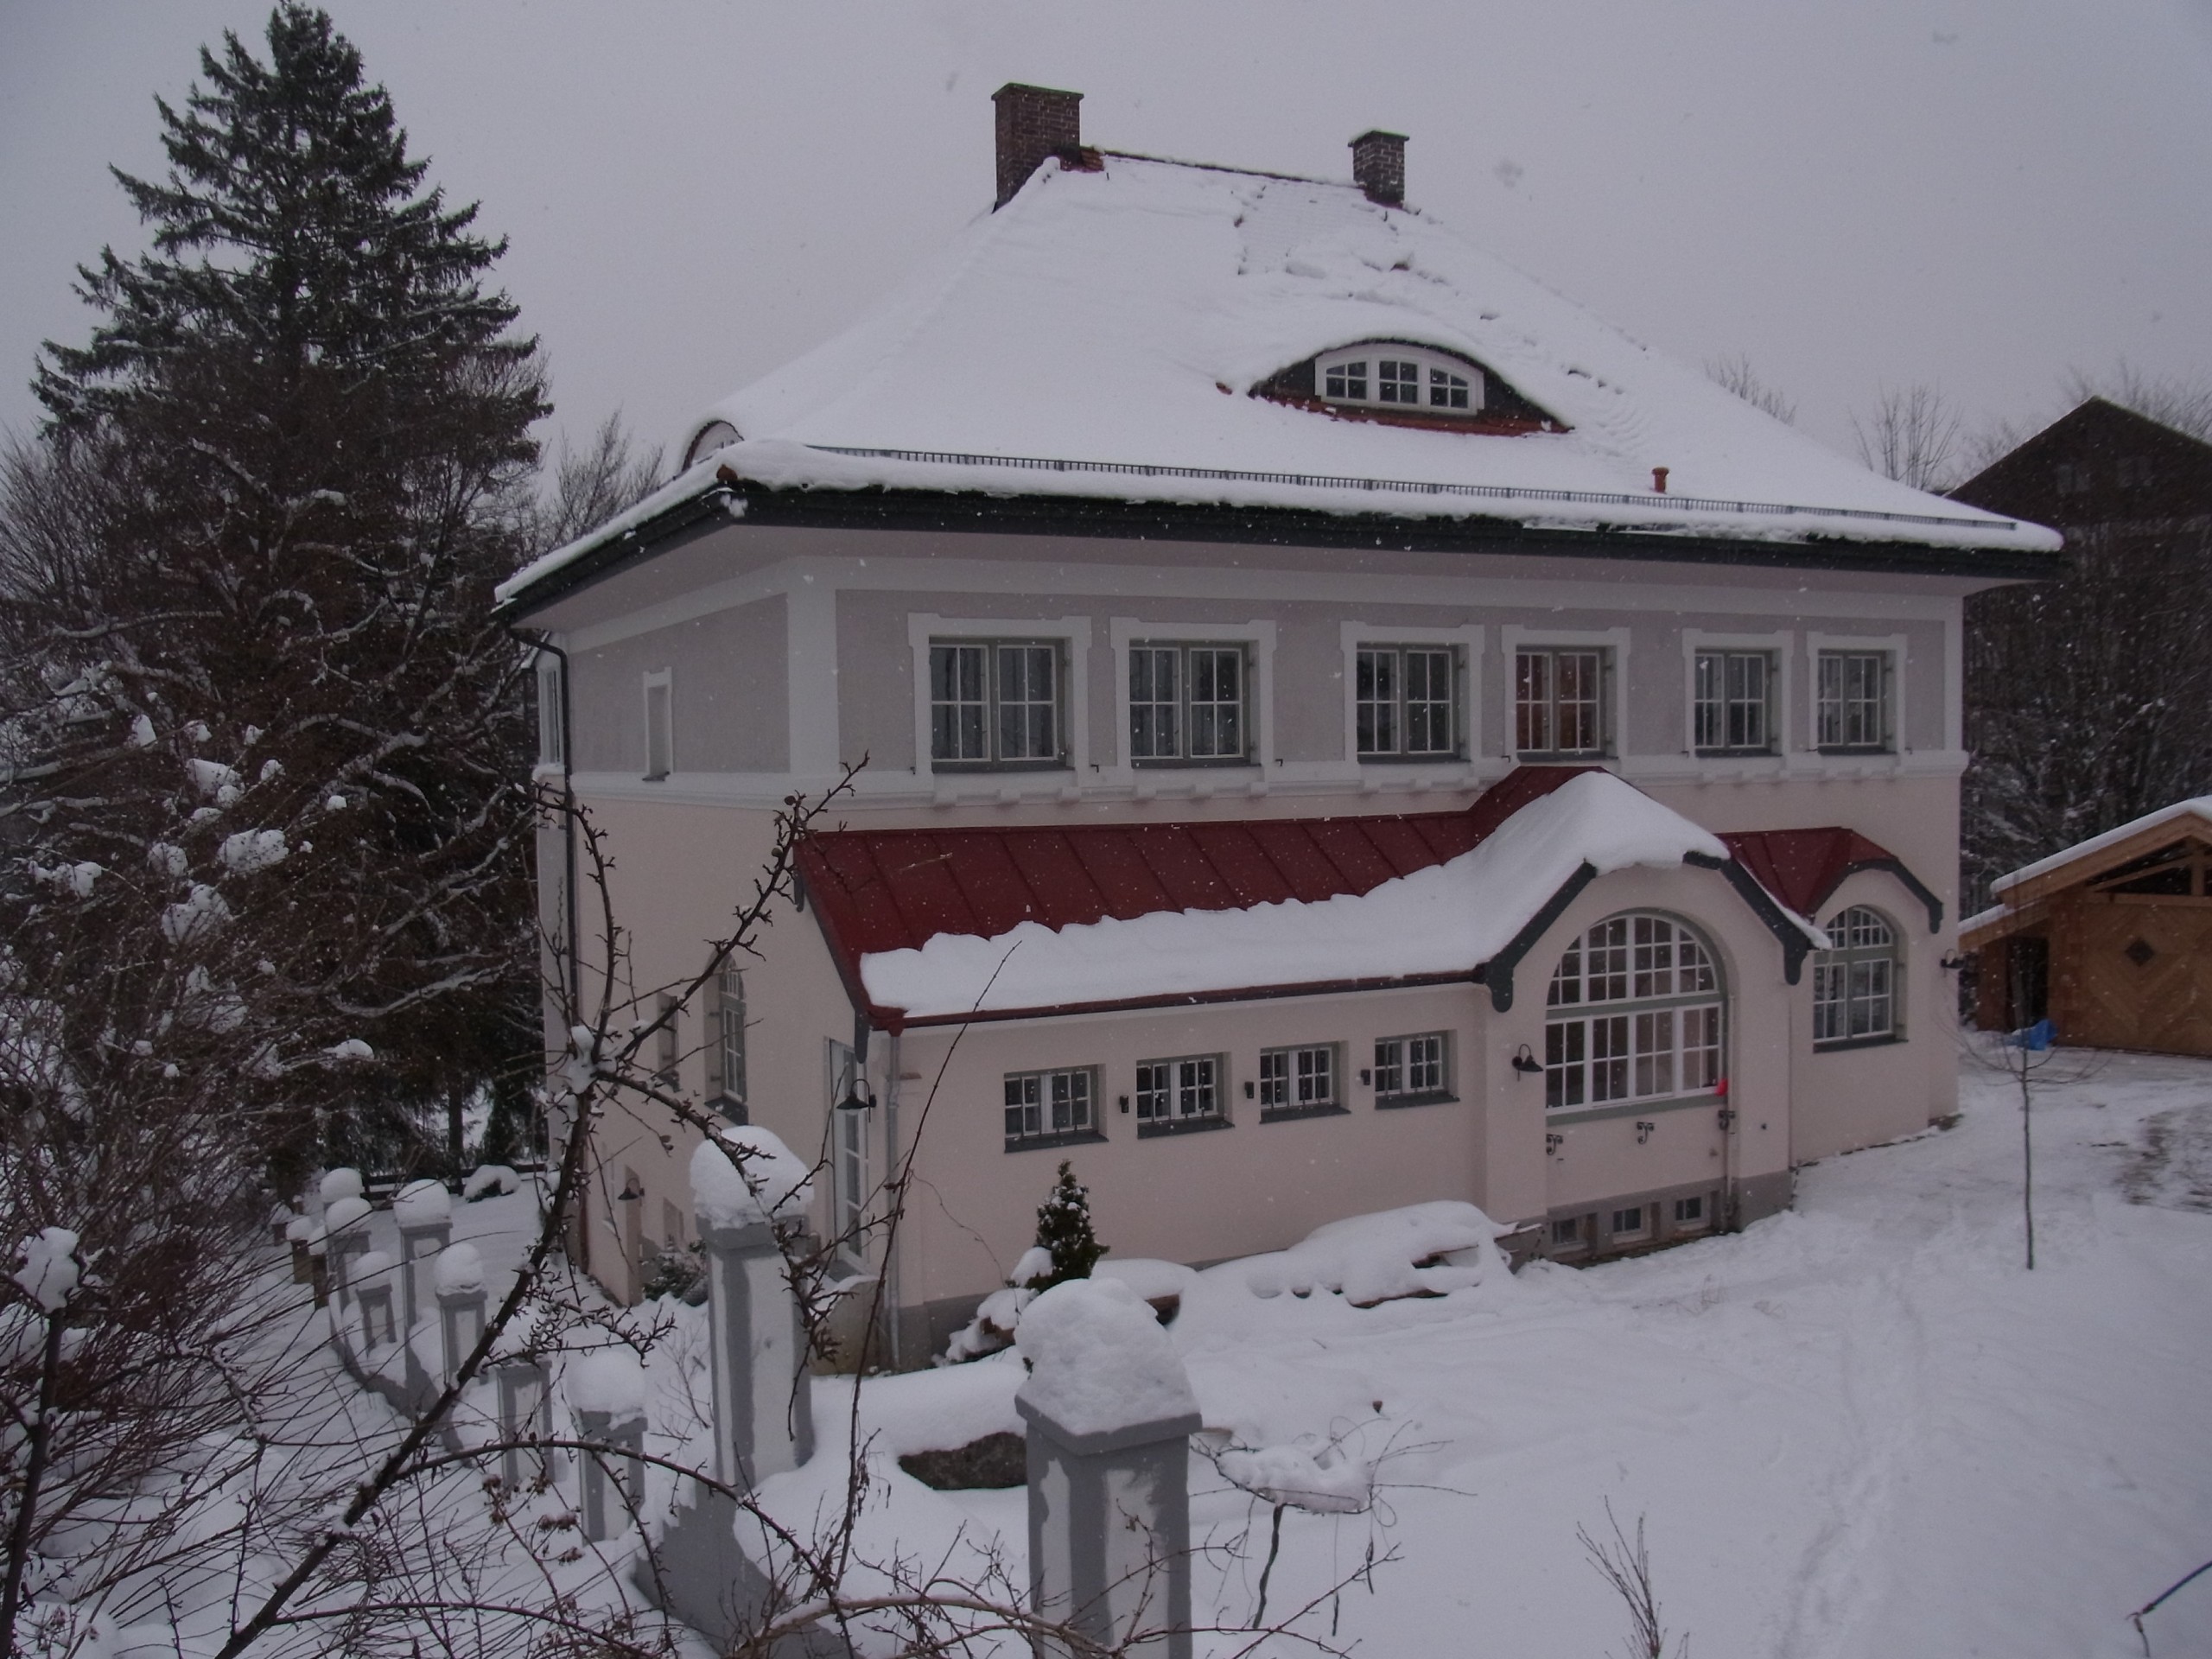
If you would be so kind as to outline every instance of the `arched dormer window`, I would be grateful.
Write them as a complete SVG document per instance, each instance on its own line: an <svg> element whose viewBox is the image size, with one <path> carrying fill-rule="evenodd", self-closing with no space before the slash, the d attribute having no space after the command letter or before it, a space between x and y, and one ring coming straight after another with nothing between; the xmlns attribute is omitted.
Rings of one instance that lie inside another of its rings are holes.
<svg viewBox="0 0 2212 1659"><path fill-rule="evenodd" d="M1552 1112L1589 1110L1715 1095L1723 1075L1725 988L1713 952L1687 925L1663 914L1627 913L1602 920L1569 944L1555 970L1548 992L1545 1069L1547 1109Z"/></svg>
<svg viewBox="0 0 2212 1659"><path fill-rule="evenodd" d="M1479 367L1462 359L1425 347L1392 342L1359 345L1323 353L1315 360L1316 381L1321 399L1328 404L1436 415L1472 416L1485 407L1485 376Z"/></svg>
<svg viewBox="0 0 2212 1659"><path fill-rule="evenodd" d="M1836 913L1823 925L1834 948L1815 954L1814 964L1814 1043L1819 1048L1894 1040L1902 1035L1898 1013L1900 967L1897 930L1884 915L1868 906L1853 906Z"/></svg>
<svg viewBox="0 0 2212 1659"><path fill-rule="evenodd" d="M717 449L739 442L741 435L729 422L716 420L709 423L696 434L684 453L682 467L686 469Z"/></svg>

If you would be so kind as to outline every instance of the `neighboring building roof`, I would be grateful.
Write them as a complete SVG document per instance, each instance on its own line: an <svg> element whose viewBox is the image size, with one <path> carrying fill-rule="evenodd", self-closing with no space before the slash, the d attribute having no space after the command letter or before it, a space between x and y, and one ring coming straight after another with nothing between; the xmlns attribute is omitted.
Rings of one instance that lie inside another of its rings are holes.
<svg viewBox="0 0 2212 1659"><path fill-rule="evenodd" d="M806 893L849 988L882 1028L1478 979L1507 1007L1517 958L1590 879L1635 865L1674 868L1687 861L1719 870L1784 943L1788 976L1821 935L1768 893L1719 839L1607 772L1586 768L1520 767L1461 812L1107 825L836 831L809 837L798 854Z"/></svg>
<svg viewBox="0 0 2212 1659"><path fill-rule="evenodd" d="M1289 512L1581 537L1598 532L1671 537L1693 558L1700 538L1739 545L1907 545L1981 557L1995 575L2039 569L2059 545L2053 532L1934 498L1874 474L1598 321L1419 212L1370 202L1357 188L1104 152L1096 171L1045 165L1001 210L979 217L854 327L707 411L743 435L687 472L642 520L635 513L538 561L500 588L509 601L655 516L721 487L809 499L865 492ZM1415 428L1332 416L1254 393L1284 371L1334 346L1393 339L1470 358L1567 429L1508 435ZM1669 493L1655 493L1653 468L1669 469Z"/></svg>
<svg viewBox="0 0 2212 1659"><path fill-rule="evenodd" d="M1719 838L1767 891L1797 914L1814 920L1834 893L1849 875L1868 869L1885 870L1900 880L1926 907L1930 931L1941 929L1943 901L1882 846L1860 833L1840 827L1724 833Z"/></svg>
<svg viewBox="0 0 2212 1659"><path fill-rule="evenodd" d="M1988 510L2069 527L2120 523L2139 526L2163 521L2201 519L2212 513L2212 445L2102 397L2091 397L2026 440L1951 493L1951 499Z"/></svg>
<svg viewBox="0 0 2212 1659"><path fill-rule="evenodd" d="M2183 800L2130 821L1994 880L1991 891L1999 902L1961 923L1961 948L1976 949L2042 917L2044 900L2056 892L2082 883L2171 843L2181 834L2212 842L2212 795Z"/></svg>

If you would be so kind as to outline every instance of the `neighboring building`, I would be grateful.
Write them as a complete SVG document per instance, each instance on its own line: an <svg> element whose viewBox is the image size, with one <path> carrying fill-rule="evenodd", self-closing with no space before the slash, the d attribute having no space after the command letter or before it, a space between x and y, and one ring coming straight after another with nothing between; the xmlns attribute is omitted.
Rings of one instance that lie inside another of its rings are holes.
<svg viewBox="0 0 2212 1659"><path fill-rule="evenodd" d="M1953 936L1963 597L2055 569L2056 536L1880 480L1614 333L1403 205L1403 139L1363 135L1350 186L1084 149L1072 95L1011 86L1000 92L999 203L860 325L703 416L673 483L504 588L505 614L547 646L545 777L566 777L610 839L640 999L697 969L707 938L748 888L778 803L866 757L842 823L804 849L804 914L784 916L668 1058L682 1083L830 1160L818 1225L845 1236L895 1161L912 1154L918 1179L895 1255L857 1243L850 1270L886 1274L899 1361L918 1363L1019 1256L1058 1159L1071 1159L1116 1253L1198 1262L1286 1245L1340 1216L1430 1199L1469 1199L1519 1230L1514 1247L1582 1261L1741 1223L1785 1206L1796 1164L1916 1130L1955 1107ZM683 1157L609 1124L587 1236L594 1271L620 1291L683 1230ZM561 848L547 846L549 918L566 912Z"/></svg>
<svg viewBox="0 0 2212 1659"><path fill-rule="evenodd" d="M2002 457L1952 494L1976 507L2057 527L2066 536L2067 567L2062 581L1977 594L1967 604L1967 739L1974 762L1966 777L1963 836L1968 906L1980 907L1993 877L2152 811L2176 797L2212 789L2212 446L2102 398L2089 399Z"/></svg>
<svg viewBox="0 0 2212 1659"><path fill-rule="evenodd" d="M1997 905L1961 924L1961 947L1977 956L1976 1020L1984 1030L2015 1030L2048 1017L2062 1042L2079 1046L2212 1056L2212 796L2168 806L1995 880Z"/></svg>

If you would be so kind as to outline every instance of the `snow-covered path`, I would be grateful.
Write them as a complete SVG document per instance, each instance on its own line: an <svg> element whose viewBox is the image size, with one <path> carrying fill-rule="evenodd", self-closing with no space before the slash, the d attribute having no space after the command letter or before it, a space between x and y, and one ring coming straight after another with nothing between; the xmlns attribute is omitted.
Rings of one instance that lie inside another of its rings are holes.
<svg viewBox="0 0 2212 1659"><path fill-rule="evenodd" d="M1382 1465L1396 1560L1343 1600L1341 1631L1372 1652L1585 1656L1611 1649L1623 1631L1620 1611L1585 1560L1575 1529L1644 1515L1665 1618L1702 1658L1891 1659L1898 1655L2139 1654L2123 1615L2212 1554L2212 1450L2203 1380L2212 1367L2212 1224L2185 1155L2212 1133L2212 1065L2141 1057L2066 1057L2052 1071L2091 1074L2047 1091L2037 1103L2037 1269L2022 1269L2017 1097L1968 1065L1959 1127L1807 1170L1796 1211L1732 1236L1584 1272L1536 1267L1510 1287L1357 1312L1327 1298L1254 1304L1255 1319L1179 1332L1208 1419L1270 1442L1314 1431L1399 1448ZM1367 1523L1292 1516L1276 1583L1299 1599L1359 1564ZM2203 1580L2149 1621L2158 1655L2212 1652L2212 1591ZM1243 1523L1242 1495L1216 1494L1197 1513L1223 1529ZM1214 1587L1219 1613L1250 1615L1249 1573Z"/></svg>

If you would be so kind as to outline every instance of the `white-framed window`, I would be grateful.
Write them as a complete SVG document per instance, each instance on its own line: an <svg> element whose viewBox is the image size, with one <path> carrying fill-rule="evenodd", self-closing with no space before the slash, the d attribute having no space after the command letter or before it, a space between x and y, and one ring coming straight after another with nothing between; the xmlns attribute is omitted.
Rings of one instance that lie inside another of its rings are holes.
<svg viewBox="0 0 2212 1659"><path fill-rule="evenodd" d="M1650 1230L1651 1205L1637 1205L1615 1208L1611 1214L1609 1233L1611 1240L1618 1242L1645 1236Z"/></svg>
<svg viewBox="0 0 2212 1659"><path fill-rule="evenodd" d="M1515 651L1515 749L1522 755L1601 755L1609 752L1612 654L1609 648L1586 645L1522 645Z"/></svg>
<svg viewBox="0 0 2212 1659"><path fill-rule="evenodd" d="M1140 1061L1136 1068L1135 1109L1140 1134L1224 1122L1222 1058L1210 1055Z"/></svg>
<svg viewBox="0 0 2212 1659"><path fill-rule="evenodd" d="M747 1012L742 970L727 965L714 976L706 988L707 1060L709 1095L716 1098L724 1115L742 1124L747 1119Z"/></svg>
<svg viewBox="0 0 2212 1659"><path fill-rule="evenodd" d="M1258 1096L1262 1115L1321 1111L1342 1106L1342 1066L1337 1045L1321 1044L1263 1050L1260 1056Z"/></svg>
<svg viewBox="0 0 2212 1659"><path fill-rule="evenodd" d="M1693 668L1693 747L1700 753L1765 753L1775 747L1777 677L1773 653L1761 650L1700 649L1694 652Z"/></svg>
<svg viewBox="0 0 2212 1659"><path fill-rule="evenodd" d="M1586 1243L1583 1217L1579 1217L1554 1219L1549 1224L1549 1243L1554 1250L1580 1249Z"/></svg>
<svg viewBox="0 0 2212 1659"><path fill-rule="evenodd" d="M664 779L673 768L672 731L672 672L665 669L645 674L643 683L645 736L645 779L652 782Z"/></svg>
<svg viewBox="0 0 2212 1659"><path fill-rule="evenodd" d="M1056 1143L1068 1137L1096 1135L1097 1071L1091 1067L1076 1067L1008 1074L1003 1079L1004 1131L1007 1148L1011 1151L1030 1143Z"/></svg>
<svg viewBox="0 0 2212 1659"><path fill-rule="evenodd" d="M1250 674L1247 648L1241 644L1147 641L1134 642L1128 649L1129 753L1134 765L1148 766L1187 762L1243 763L1251 757Z"/></svg>
<svg viewBox="0 0 2212 1659"><path fill-rule="evenodd" d="M1457 654L1449 645L1362 644L1355 651L1354 718L1356 751L1362 760L1452 758L1459 753L1459 681Z"/></svg>
<svg viewBox="0 0 2212 1659"><path fill-rule="evenodd" d="M1377 1107L1446 1100L1451 1097L1448 1033L1437 1032L1378 1039L1375 1046L1373 1079Z"/></svg>
<svg viewBox="0 0 2212 1659"><path fill-rule="evenodd" d="M1894 655L1888 651L1833 649L1819 651L1815 662L1815 747L1834 753L1887 753L1895 749Z"/></svg>
<svg viewBox="0 0 2212 1659"><path fill-rule="evenodd" d="M849 1267L865 1268L867 1257L867 1211L871 1196L868 1129L874 1109L843 1109L838 1103L862 1091L861 1058L851 1045L828 1039L829 1103L831 1130L831 1227L838 1256Z"/></svg>
<svg viewBox="0 0 2212 1659"><path fill-rule="evenodd" d="M677 1086L680 1053L679 1007L676 997L664 992L657 996L655 1005L655 1082L671 1090Z"/></svg>
<svg viewBox="0 0 2212 1659"><path fill-rule="evenodd" d="M1709 1224L1705 1196L1700 1194L1678 1198L1673 1200L1672 1211L1674 1224L1679 1230L1688 1230L1704 1227Z"/></svg>
<svg viewBox="0 0 2212 1659"><path fill-rule="evenodd" d="M1552 1112L1586 1110L1713 1094L1723 1075L1724 989L1713 956L1688 925L1665 916L1637 912L1601 920L1567 946L1547 990L1546 1107Z"/></svg>
<svg viewBox="0 0 2212 1659"><path fill-rule="evenodd" d="M1823 925L1834 947L1814 957L1814 1040L1816 1046L1890 1039L1900 1034L1897 1003L1899 969L1897 931L1887 918L1870 906L1853 906L1839 912Z"/></svg>
<svg viewBox="0 0 2212 1659"><path fill-rule="evenodd" d="M565 724L563 715L563 679L561 660L550 652L539 653L535 669L539 764L550 766L563 766L565 757Z"/></svg>
<svg viewBox="0 0 2212 1659"><path fill-rule="evenodd" d="M1431 349L1394 342L1372 342L1322 353L1316 362L1316 385L1324 400L1332 404L1447 416L1467 416L1481 412L1484 401L1484 372L1465 359Z"/></svg>
<svg viewBox="0 0 2212 1659"><path fill-rule="evenodd" d="M931 759L937 768L1058 766L1065 764L1065 662L1058 641L1031 639L933 640L929 646Z"/></svg>

